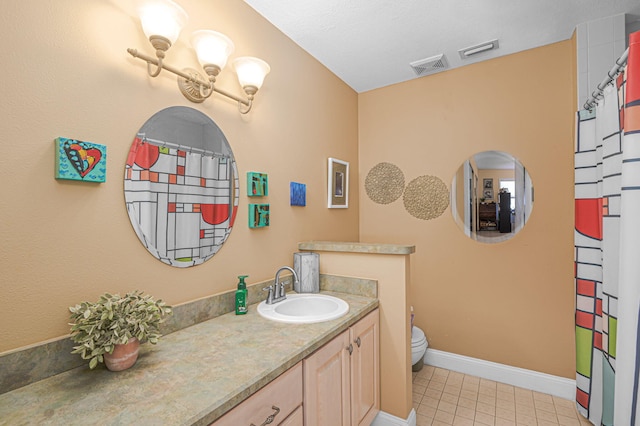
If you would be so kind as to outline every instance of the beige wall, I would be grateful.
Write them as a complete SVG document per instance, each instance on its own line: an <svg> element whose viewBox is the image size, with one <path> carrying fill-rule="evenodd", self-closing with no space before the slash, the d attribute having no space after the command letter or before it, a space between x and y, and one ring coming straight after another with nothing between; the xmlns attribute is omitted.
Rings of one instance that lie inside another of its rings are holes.
<svg viewBox="0 0 640 426"><path fill-rule="evenodd" d="M532 177L536 196L533 212L524 229L512 239L504 243L489 245L478 243L465 237L453 220L449 208L441 217L428 221L414 218L406 212L401 199L389 205L377 205L361 190L360 236L363 242L383 242L416 245L416 252L412 258L410 303L414 306L417 325L426 332L431 348L570 378L575 374L573 310L573 131L575 50L573 41L569 40L497 59L456 69L365 93L359 96L359 154L361 183L371 168L381 161L391 162L403 170L406 183L422 175L436 175L448 185L464 160L476 152L494 150L509 152L523 163Z"/></svg>
<svg viewBox="0 0 640 426"><path fill-rule="evenodd" d="M249 274L248 283L271 279L280 265L292 265L298 241L318 239L358 241L357 94L245 4L237 0L179 0L191 18L177 43L169 50L166 62L179 68L199 66L194 53L188 46L189 34L196 29L211 28L227 34L236 44L236 56L253 55L267 60L272 68L250 114L242 117L233 103L217 95L200 105L190 103L180 94L174 77L165 72L155 79L147 77L145 63L130 57L126 50L129 46L153 55L129 0L84 1L74 0L27 0L3 4L0 27L3 44L2 124L0 134L4 149L0 157L1 205L0 261L2 274L0 305L0 352L68 334L68 307L84 300L95 300L101 292L124 292L139 289L175 304L235 288L238 274ZM153 113L172 105L192 106L211 117L227 135L238 163L242 188L238 217L233 232L221 251L203 265L185 269L170 267L153 258L139 242L129 222L124 204L123 177L126 156L135 133ZM107 182L99 185L54 180L54 139L60 135L107 145L108 157ZM246 171L268 172L270 185L271 227L249 231L247 224ZM326 163L329 156L350 162L352 179L349 209L326 209ZM289 181L307 184L307 207L289 207ZM221 87L239 94L234 71L225 68L218 81Z"/></svg>
<svg viewBox="0 0 640 426"><path fill-rule="evenodd" d="M103 293L140 289L175 304L234 288L238 274L249 274L249 283L271 278L279 265L291 264L298 240L359 240L417 245L412 264L412 304L433 348L573 378L572 147L575 47L572 40L358 95L240 0L180 0L191 19L166 61L178 67L197 67L195 56L188 46L188 35L195 29L212 28L230 35L236 45L236 56L256 55L270 63L272 69L250 115L241 117L232 103L218 96L198 106L183 98L169 73L153 79L146 76L144 64L125 53L129 46L151 54L129 0L109 0L100 2L24 0L5 4L0 19L0 34L4 42L1 134L5 149L0 164L2 223L0 251L2 286L0 309L0 352L67 334L67 307ZM125 157L135 132L153 113L172 105L192 106L210 116L223 129L235 153L243 185L236 227L222 250L206 264L186 269L171 268L151 257L136 238L126 215L122 190ZM426 222L407 215L400 201L382 207L357 190L370 168L382 160L397 164L405 173L406 182L426 173L437 176L448 184L464 158L481 150L505 150L520 159L530 172L536 189L536 205L526 228L510 242L487 246L465 239L446 210L442 217ZM108 145L108 181L102 185L55 181L53 140L60 135ZM269 173L272 220L268 229L248 230L244 175L249 170ZM331 156L351 162L350 209L326 209L326 158ZM291 208L288 203L289 181L307 183L307 207ZM221 87L238 92L233 72L226 69L218 80Z"/></svg>

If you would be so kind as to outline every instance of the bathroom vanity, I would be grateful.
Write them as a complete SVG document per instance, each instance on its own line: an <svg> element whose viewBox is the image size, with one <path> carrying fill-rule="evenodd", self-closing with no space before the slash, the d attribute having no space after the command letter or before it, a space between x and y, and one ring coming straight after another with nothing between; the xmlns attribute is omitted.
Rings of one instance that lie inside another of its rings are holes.
<svg viewBox="0 0 640 426"><path fill-rule="evenodd" d="M349 303L349 312L343 317L324 322L308 324L279 323L262 317L257 312L258 303L264 299L262 288L274 280L248 286L250 307L246 315L236 316L233 312L233 291L174 307L174 313L158 345L143 345L136 366L116 374L101 367L91 371L86 365L25 383L25 376L40 376L60 362L62 355L49 349L63 346L56 340L5 355L0 361L4 390L14 389L0 394L0 419L8 424L72 424L83 423L107 425L126 424L216 425L237 406L259 399L259 395L287 394L286 390L272 391L271 385L287 389L289 400L276 407L283 413L275 416L274 402L266 398L257 404L266 408L253 423L260 426L274 414L273 424L292 425L311 424L310 415L322 416L327 412L308 395L324 395L329 400L339 394L343 399L330 405L331 410L339 406L343 424L368 424L376 412L392 421L408 419L412 410L408 285L409 257L416 249L412 246L384 244L313 241L299 244L299 250L321 252L320 292L340 298ZM312 389L299 388L316 380ZM355 356L345 357L350 345ZM369 351L369 347L379 348L381 354ZM358 337L362 350L358 352Z"/></svg>
<svg viewBox="0 0 640 426"><path fill-rule="evenodd" d="M314 324L284 324L262 318L256 311L256 304L250 305L247 315L237 316L232 312L197 324L164 336L157 345L143 345L137 364L129 370L113 373L101 367L91 371L85 366L71 370L0 395L0 419L8 424L75 424L79 423L109 425L132 424L209 425L239 404L248 402L265 387L285 382L284 387L291 390L293 413L299 406L302 386L301 369L308 357L378 308L377 298L334 292L326 292L347 301L350 311L340 319ZM267 402L268 410L260 419L249 421L260 426L273 411L271 402ZM302 424L295 421L303 412L298 413L287 424ZM286 418L278 416L276 424ZM275 393L267 391L270 397Z"/></svg>
<svg viewBox="0 0 640 426"><path fill-rule="evenodd" d="M268 424L295 426L312 426L323 424L350 426L369 426L379 411L379 313L376 309L370 313L309 356L290 369L212 424L211 426L261 425Z"/></svg>

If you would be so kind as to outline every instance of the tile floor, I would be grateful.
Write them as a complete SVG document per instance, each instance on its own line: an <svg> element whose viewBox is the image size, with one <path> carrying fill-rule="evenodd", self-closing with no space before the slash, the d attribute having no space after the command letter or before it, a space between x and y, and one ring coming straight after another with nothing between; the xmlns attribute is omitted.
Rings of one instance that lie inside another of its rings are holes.
<svg viewBox="0 0 640 426"><path fill-rule="evenodd" d="M592 425L583 417L577 413L574 402L553 396L460 373L425 365L420 371L413 373L413 404L417 417L416 426L432 426L449 425L471 426L570 425L583 426Z"/></svg>

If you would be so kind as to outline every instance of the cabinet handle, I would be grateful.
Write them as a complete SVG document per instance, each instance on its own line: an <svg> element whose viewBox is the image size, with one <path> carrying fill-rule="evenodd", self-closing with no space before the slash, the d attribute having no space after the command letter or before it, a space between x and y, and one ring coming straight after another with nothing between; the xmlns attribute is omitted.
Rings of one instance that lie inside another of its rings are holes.
<svg viewBox="0 0 640 426"><path fill-rule="evenodd" d="M356 337L358 338L354 341L357 345L359 348L361 345L361 341L360 337Z"/></svg>
<svg viewBox="0 0 640 426"><path fill-rule="evenodd" d="M352 354L353 350L353 344L352 346L351 342L347 348L347 351L348 349L350 355Z"/></svg>
<svg viewBox="0 0 640 426"><path fill-rule="evenodd" d="M266 420L259 426L264 426L272 423L280 411L280 409L276 406L275 405L271 408L276 411L275 412L267 417ZM255 426L252 422L250 426Z"/></svg>

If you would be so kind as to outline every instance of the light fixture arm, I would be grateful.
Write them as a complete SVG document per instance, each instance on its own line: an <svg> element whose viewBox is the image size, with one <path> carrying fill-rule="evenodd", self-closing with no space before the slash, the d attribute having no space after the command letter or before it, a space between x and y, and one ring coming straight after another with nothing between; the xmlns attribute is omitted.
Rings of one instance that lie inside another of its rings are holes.
<svg viewBox="0 0 640 426"><path fill-rule="evenodd" d="M152 64L157 66L161 69L164 69L181 77L188 80L193 80L193 76L186 73L162 62L157 59L144 54L137 51L137 49L129 48L128 47L127 52L135 58L141 59L147 62L148 65ZM196 83L201 84L209 88L211 87L208 83L201 81L193 81Z"/></svg>
<svg viewBox="0 0 640 426"><path fill-rule="evenodd" d="M192 102L201 103L214 92L218 93L237 102L240 113L245 114L251 110L254 95L257 90L255 87L248 86L244 89L248 96L247 100L214 86L215 76L208 69L207 71L210 77L208 81L203 78L196 70L192 69L179 70L163 62L164 52L160 48L156 51L163 53L156 58L143 54L132 48L128 48L127 51L132 56L147 62L148 72L151 77L155 77L164 69L178 76L178 84L183 95ZM157 68L154 72L150 71L153 63Z"/></svg>
<svg viewBox="0 0 640 426"><path fill-rule="evenodd" d="M162 69L162 63L165 56L166 52L171 46L171 41L163 36L154 35L149 38L151 45L156 49L156 54L157 60L156 67L155 71L152 71L151 64L150 62L147 62L147 69L149 76L154 77L158 76Z"/></svg>
<svg viewBox="0 0 640 426"><path fill-rule="evenodd" d="M151 62L147 62L147 71L149 76L152 77L157 77L160 73L163 67L162 64L163 57L158 57L158 58L155 71L152 71L152 64Z"/></svg>

